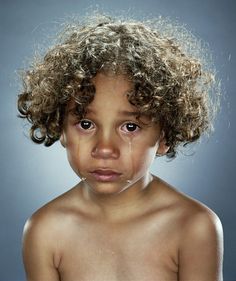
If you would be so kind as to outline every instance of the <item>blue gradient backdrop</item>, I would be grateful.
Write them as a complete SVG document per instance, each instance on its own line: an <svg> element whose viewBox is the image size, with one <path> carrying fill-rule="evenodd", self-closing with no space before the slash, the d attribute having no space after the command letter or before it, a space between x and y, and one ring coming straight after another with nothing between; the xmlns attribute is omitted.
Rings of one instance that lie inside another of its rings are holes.
<svg viewBox="0 0 236 281"><path fill-rule="evenodd" d="M20 0L12 0L6 1L0 0L0 7L0 124L1 131L0 142L0 157L1 161L0 178L1 189L0 200L0 280L5 281L20 281L25 280L21 256L21 238L23 225L26 220L34 211L47 202L73 186L78 180L68 165L64 149L57 143L53 147L47 148L33 144L26 136L22 121L16 118L16 96L19 89L19 85L16 79L16 70L27 64L29 59L33 56L35 45L44 42L47 46L48 38L57 28L57 24L72 14L84 15L89 6L98 4L104 11L129 11L137 17L144 15L156 16L160 14L174 18L184 23L198 36L209 43L225 95L217 122L215 132L209 140L204 140L193 149L197 151L194 156L188 157L181 156L172 162L157 159L151 170L182 191L206 204L216 212L221 219L224 227L225 241L224 272L224 280L236 280L236 219L235 197L236 193L235 182L235 139L236 133L234 121L235 117L235 79L236 62L235 58L236 42L235 36L236 22L236 2L232 0L172 0L142 0L80 1L44 0L40 1Z"/></svg>

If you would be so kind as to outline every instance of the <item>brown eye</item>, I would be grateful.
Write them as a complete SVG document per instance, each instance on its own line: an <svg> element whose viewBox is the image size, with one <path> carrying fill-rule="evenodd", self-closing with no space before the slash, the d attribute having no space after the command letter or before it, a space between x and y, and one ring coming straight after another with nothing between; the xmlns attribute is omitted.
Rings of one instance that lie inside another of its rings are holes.
<svg viewBox="0 0 236 281"><path fill-rule="evenodd" d="M84 130L90 130L94 128L94 125L91 121L87 120L81 120L79 123L79 127Z"/></svg>
<svg viewBox="0 0 236 281"><path fill-rule="evenodd" d="M127 130L131 132L135 131L137 129L137 125L135 124L130 123L126 125Z"/></svg>
<svg viewBox="0 0 236 281"><path fill-rule="evenodd" d="M140 128L137 124L130 122L128 123L127 123L122 126L122 130L128 133L130 132L130 133L138 131Z"/></svg>

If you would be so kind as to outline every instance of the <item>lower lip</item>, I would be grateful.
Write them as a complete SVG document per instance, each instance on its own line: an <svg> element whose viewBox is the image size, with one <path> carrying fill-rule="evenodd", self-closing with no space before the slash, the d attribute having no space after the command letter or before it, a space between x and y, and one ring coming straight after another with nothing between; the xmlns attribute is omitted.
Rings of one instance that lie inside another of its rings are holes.
<svg viewBox="0 0 236 281"><path fill-rule="evenodd" d="M116 173L107 174L103 174L95 172L92 172L91 174L97 181L106 182L116 181L120 176L120 174Z"/></svg>

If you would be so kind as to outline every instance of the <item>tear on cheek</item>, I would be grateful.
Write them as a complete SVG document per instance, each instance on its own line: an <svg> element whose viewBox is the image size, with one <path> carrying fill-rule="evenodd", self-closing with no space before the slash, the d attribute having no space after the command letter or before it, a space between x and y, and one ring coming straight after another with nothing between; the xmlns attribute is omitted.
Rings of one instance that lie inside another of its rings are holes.
<svg viewBox="0 0 236 281"><path fill-rule="evenodd" d="M128 157L130 164L129 162L130 168L130 177L127 181L127 183L131 183L135 172L134 169L134 163L133 148L133 138L129 138L128 145L128 153L127 157Z"/></svg>

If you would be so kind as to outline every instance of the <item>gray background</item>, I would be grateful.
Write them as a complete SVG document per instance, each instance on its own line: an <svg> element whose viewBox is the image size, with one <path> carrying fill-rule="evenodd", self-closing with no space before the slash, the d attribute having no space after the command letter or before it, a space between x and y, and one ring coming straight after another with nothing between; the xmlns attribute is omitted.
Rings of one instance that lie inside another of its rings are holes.
<svg viewBox="0 0 236 281"><path fill-rule="evenodd" d="M181 156L170 163L163 159L157 159L151 170L182 191L206 204L216 212L221 219L224 227L225 241L224 272L225 280L236 280L236 226L235 219L236 215L235 200L236 191L235 186L235 138L236 134L234 121L235 117L235 54L236 47L235 40L235 24L236 2L228 0L176 0L141 0L80 1L72 0L67 1L57 0L32 1L27 0L11 1L2 1L0 3L0 88L0 157L1 161L0 178L1 189L0 198L0 280L7 281L19 281L24 280L24 273L21 258L21 241L22 229L25 221L34 211L47 202L73 186L78 180L68 165L64 149L57 142L51 149L35 145L26 136L22 121L16 118L16 96L19 89L19 85L16 79L16 70L24 66L33 55L35 45L42 42L47 43L48 37L57 28L57 24L67 17L72 14L84 14L89 6L97 4L105 11L128 11L138 17L145 15L155 16L160 15L173 17L184 23L198 36L209 43L225 95L222 105L222 110L217 119L215 132L209 140L205 139L193 149L197 151L194 156Z"/></svg>

